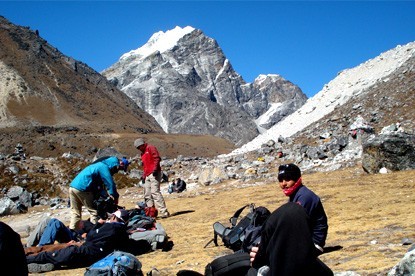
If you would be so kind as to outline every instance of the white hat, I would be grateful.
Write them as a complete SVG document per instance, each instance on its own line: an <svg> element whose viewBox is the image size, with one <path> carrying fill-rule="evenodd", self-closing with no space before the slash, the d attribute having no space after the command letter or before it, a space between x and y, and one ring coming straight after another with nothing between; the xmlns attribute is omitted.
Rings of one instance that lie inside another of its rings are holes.
<svg viewBox="0 0 415 276"><path fill-rule="evenodd" d="M139 138L135 140L134 143L134 147L138 148L139 147L144 144L145 144L145 143L143 138Z"/></svg>
<svg viewBox="0 0 415 276"><path fill-rule="evenodd" d="M118 218L123 222L126 223L129 219L129 215L128 211L127 211L124 209L118 209L118 210L111 214L108 215L114 215Z"/></svg>

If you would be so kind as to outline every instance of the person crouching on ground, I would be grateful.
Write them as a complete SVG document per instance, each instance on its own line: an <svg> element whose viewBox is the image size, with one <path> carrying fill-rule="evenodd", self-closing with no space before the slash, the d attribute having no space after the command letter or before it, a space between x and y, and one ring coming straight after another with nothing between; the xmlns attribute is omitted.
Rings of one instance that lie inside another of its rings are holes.
<svg viewBox="0 0 415 276"><path fill-rule="evenodd" d="M101 195L109 196L117 205L119 195L116 186L112 176L120 170L128 171L127 170L129 163L126 158L119 159L114 156L107 157L100 158L82 170L72 181L69 188L69 192L71 213L71 218L69 228L73 231L78 230L81 219L82 211L82 206L85 206L90 215L90 221L95 225L98 221L99 217L97 207L94 203L94 200Z"/></svg>

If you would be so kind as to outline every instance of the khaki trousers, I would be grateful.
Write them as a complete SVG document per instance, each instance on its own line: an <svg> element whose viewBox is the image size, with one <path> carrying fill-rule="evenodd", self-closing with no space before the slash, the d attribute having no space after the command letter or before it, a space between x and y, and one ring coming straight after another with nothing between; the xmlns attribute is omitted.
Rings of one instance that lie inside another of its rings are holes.
<svg viewBox="0 0 415 276"><path fill-rule="evenodd" d="M155 206L159 211L161 216L169 214L168 213L164 198L161 193L160 186L160 182L162 174L161 170L156 177L152 175L152 174L146 177L144 185L144 199L147 206L147 207L151 207Z"/></svg>
<svg viewBox="0 0 415 276"><path fill-rule="evenodd" d="M79 229L79 225L82 218L82 205L86 208L90 215L90 221L95 224L96 224L99 218L96 208L94 204L94 194L91 192L83 192L71 187L69 189L69 193L71 213L71 217L70 221L69 228L74 230Z"/></svg>

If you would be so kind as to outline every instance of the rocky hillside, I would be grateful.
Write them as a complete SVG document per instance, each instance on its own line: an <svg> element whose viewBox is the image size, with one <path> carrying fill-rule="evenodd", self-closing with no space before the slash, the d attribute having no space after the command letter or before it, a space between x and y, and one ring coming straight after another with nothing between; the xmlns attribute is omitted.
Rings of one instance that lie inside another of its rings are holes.
<svg viewBox="0 0 415 276"><path fill-rule="evenodd" d="M200 30L189 27L184 28L176 27L175 29L154 34L145 45L122 56L118 62L102 72L109 80L130 97L142 108L154 117L167 133L209 134L228 139L237 145L241 145L251 140L261 132L269 128L277 122L300 107L305 102L307 98L297 86L277 75L261 75L252 83L246 83L240 75L235 71L216 41L208 37Z"/></svg>
<svg viewBox="0 0 415 276"><path fill-rule="evenodd" d="M397 123L407 132L413 132L415 128L415 41L392 49L351 69L346 69L339 73L337 77L324 86L322 90L306 102L303 106L267 131L243 146L235 150L232 154L240 154L259 149L264 144L271 140L277 141L279 137L294 139L294 143L312 145L320 144L336 137L342 136L347 138L354 122L359 117L369 124L375 133L379 133L384 127Z"/></svg>
<svg viewBox="0 0 415 276"><path fill-rule="evenodd" d="M38 150L39 154L54 155L76 150L86 152L90 149L104 144L108 134L124 132L135 133L164 133L154 118L141 109L127 96L110 83L101 75L85 64L66 56L39 36L38 32L25 27L17 26L0 16L0 142L0 152L6 152L18 143L24 144L26 148ZM103 140L101 136L107 136ZM84 145L80 146L82 140Z"/></svg>

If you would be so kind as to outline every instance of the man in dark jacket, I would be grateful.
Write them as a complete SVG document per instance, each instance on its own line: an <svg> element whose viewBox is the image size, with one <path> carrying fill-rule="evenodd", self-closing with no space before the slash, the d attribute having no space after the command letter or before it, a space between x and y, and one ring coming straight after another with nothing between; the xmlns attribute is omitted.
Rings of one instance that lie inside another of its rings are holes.
<svg viewBox="0 0 415 276"><path fill-rule="evenodd" d="M184 191L185 190L187 185L185 181L180 178L177 178L175 182L173 181L170 185L169 183L168 191L170 194L174 192L180 193Z"/></svg>
<svg viewBox="0 0 415 276"><path fill-rule="evenodd" d="M302 184L301 173L299 167L293 164L285 164L279 166L278 178L280 187L285 195L289 197L289 202L293 202L303 207L310 218L310 221L312 229L312 238L318 255L322 253L325 243L327 237L328 227L327 217L321 201L317 195Z"/></svg>
<svg viewBox="0 0 415 276"><path fill-rule="evenodd" d="M261 234L261 244L255 250L250 252L252 266L247 275L290 276L315 275L324 276L332 276L333 274L330 268L317 258L313 244L310 219L303 208L297 204L289 202L276 209L267 220L264 225ZM269 272L259 274L257 273L265 270Z"/></svg>
<svg viewBox="0 0 415 276"><path fill-rule="evenodd" d="M28 270L24 251L23 246L21 242L20 235L13 230L10 226L5 223L0 221L0 264L2 275L28 275Z"/></svg>
<svg viewBox="0 0 415 276"><path fill-rule="evenodd" d="M101 259L116 249L120 250L124 250L128 247L129 237L127 232L128 210L120 209L110 215L108 220L103 223L98 223L89 231L83 244L79 246L74 245L52 252L41 252L36 255L30 255L26 257L28 265L29 272L33 273L49 271L55 269L63 267L71 267L71 268L88 266Z"/></svg>
<svg viewBox="0 0 415 276"><path fill-rule="evenodd" d="M179 193L183 192L186 188L186 182L180 178L177 178L176 181L176 189L177 193Z"/></svg>

